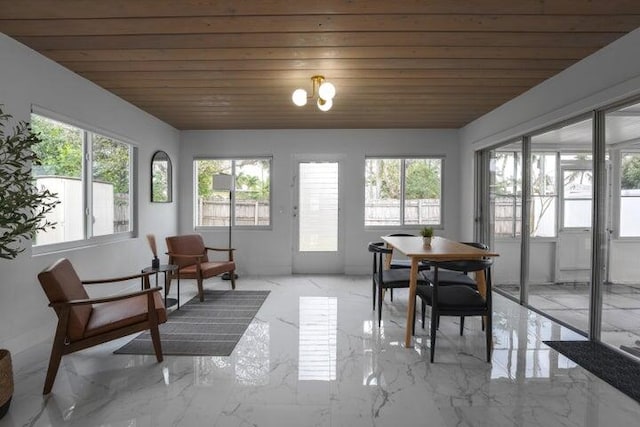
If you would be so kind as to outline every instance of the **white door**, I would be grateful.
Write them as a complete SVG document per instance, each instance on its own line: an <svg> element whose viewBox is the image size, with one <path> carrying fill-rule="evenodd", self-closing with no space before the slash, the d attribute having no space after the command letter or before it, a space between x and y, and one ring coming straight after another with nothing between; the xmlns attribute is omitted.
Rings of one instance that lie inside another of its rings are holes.
<svg viewBox="0 0 640 427"><path fill-rule="evenodd" d="M340 213L340 162L331 160L325 161L296 159L295 175L294 180L294 199L293 212L295 232L294 233L292 269L293 273L344 273L344 267L342 221Z"/></svg>
<svg viewBox="0 0 640 427"><path fill-rule="evenodd" d="M561 174L562 181L561 193L562 203L560 209L561 222L558 234L558 249L556 282L589 282L591 273L591 241L592 235L591 231L592 213L592 184L593 176L591 167L561 167Z"/></svg>

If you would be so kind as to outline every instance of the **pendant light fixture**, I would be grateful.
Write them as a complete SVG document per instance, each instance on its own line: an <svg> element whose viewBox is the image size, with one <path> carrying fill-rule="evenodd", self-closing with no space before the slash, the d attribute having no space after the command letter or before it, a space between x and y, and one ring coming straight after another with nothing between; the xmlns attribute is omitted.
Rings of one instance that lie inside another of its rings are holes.
<svg viewBox="0 0 640 427"><path fill-rule="evenodd" d="M301 88L295 90L292 95L292 100L294 104L301 107L307 104L308 99L314 99L317 95L317 107L322 111L329 111L333 105L333 99L336 93L335 85L325 80L325 76L320 75L311 76L313 92L310 98L307 94L307 91Z"/></svg>

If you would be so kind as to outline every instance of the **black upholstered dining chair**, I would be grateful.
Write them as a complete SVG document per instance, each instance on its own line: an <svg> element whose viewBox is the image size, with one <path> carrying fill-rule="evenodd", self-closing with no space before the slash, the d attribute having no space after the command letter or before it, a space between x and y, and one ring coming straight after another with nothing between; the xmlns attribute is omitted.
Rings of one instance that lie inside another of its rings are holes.
<svg viewBox="0 0 640 427"><path fill-rule="evenodd" d="M478 259L465 261L449 261L432 263L433 276L428 286L421 286L417 288L416 294L421 300L423 328L424 324L426 305L431 306L431 318L430 337L431 345L430 361L434 361L436 334L441 316L454 316L461 317L461 323L460 334L462 335L463 326L462 319L468 316L484 316L487 322L484 326L486 338L486 350L487 362L491 362L492 314L491 281L491 267L493 263L493 259ZM484 272L486 281L486 296L482 296L476 287L458 283L449 283L442 280L440 274L443 268L452 272ZM413 320L415 333L415 320L416 312L414 306Z"/></svg>
<svg viewBox="0 0 640 427"><path fill-rule="evenodd" d="M384 257L392 253L392 249L386 247L384 242L374 242L368 244L368 250L373 254L372 269L372 282L373 308L374 312L376 308L376 297L378 308L378 325L380 328L381 322L381 315L383 294L383 290L398 288L409 288L410 284L410 269L392 269L386 270L384 264ZM418 285L425 285L426 283L422 277L418 276Z"/></svg>
<svg viewBox="0 0 640 427"><path fill-rule="evenodd" d="M472 278L468 276L469 271L464 270L464 266L467 261L452 261L447 265L454 265L456 266L456 270L443 269L442 266L439 272L439 279L441 283L454 284L464 284L469 286L476 287L476 283ZM460 242L460 243L480 249L487 250L488 248L487 244L476 242ZM433 282L433 271L428 271L423 274L429 282ZM461 265L456 265L458 262Z"/></svg>
<svg viewBox="0 0 640 427"><path fill-rule="evenodd" d="M411 259L403 259L393 258L393 253L391 253L392 258L390 263L389 268L393 270L398 269L411 269ZM429 270L429 261L419 261L418 266L418 270L421 271ZM392 236L407 237L417 237L413 234L403 233L394 233L387 236L394 237ZM390 298L393 302L393 287L390 290Z"/></svg>
<svg viewBox="0 0 640 427"><path fill-rule="evenodd" d="M447 264L456 269L454 270L440 268L439 273L439 281L441 285L449 285L454 284L467 285L477 290L477 285L474 279L468 276L469 271L465 270L465 263L468 261L451 261ZM488 248L487 244L476 242L459 242L479 249L487 250ZM425 278L429 283L433 283L434 278L433 271L424 272L423 274ZM460 320L460 334L462 337L463 334L465 318L461 315ZM484 330L484 320L482 323L482 330ZM424 311L422 319L424 323Z"/></svg>
<svg viewBox="0 0 640 427"><path fill-rule="evenodd" d="M411 259L404 259L392 258L389 269L396 269L411 268ZM420 261L418 265L419 271L429 270L429 261ZM390 237L398 236L401 237L417 237L413 234L403 233L396 233L388 235Z"/></svg>

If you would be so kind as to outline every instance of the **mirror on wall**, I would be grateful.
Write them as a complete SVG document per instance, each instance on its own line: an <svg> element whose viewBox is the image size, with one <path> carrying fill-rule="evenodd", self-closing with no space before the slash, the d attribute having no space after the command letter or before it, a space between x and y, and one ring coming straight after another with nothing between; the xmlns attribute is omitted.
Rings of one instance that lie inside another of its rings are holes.
<svg viewBox="0 0 640 427"><path fill-rule="evenodd" d="M172 202L172 166L170 158L166 152L162 151L157 151L152 155L151 168L151 202L165 203Z"/></svg>

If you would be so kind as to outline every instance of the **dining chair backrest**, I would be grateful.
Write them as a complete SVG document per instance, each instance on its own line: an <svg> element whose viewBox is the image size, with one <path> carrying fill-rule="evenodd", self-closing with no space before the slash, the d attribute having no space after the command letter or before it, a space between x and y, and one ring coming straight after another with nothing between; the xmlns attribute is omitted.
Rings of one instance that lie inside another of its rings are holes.
<svg viewBox="0 0 640 427"><path fill-rule="evenodd" d="M381 277L383 268L383 260L382 255L392 254L392 249L387 247L384 242L370 242L368 246L369 252L373 253L373 257L372 272L375 275L379 275L381 281Z"/></svg>
<svg viewBox="0 0 640 427"><path fill-rule="evenodd" d="M465 260L459 261L451 261L447 262L446 266L440 263L440 268L443 268L449 270L467 273L469 272L478 271L482 269L476 270L471 270L467 268L469 261ZM461 243L475 248L484 250L488 250L488 246L486 244L477 242L459 242ZM432 265L435 263L429 263Z"/></svg>
<svg viewBox="0 0 640 427"><path fill-rule="evenodd" d="M384 242L370 242L368 246L368 248L369 252L385 254L389 254L392 253L392 249L387 247L386 247Z"/></svg>
<svg viewBox="0 0 640 427"><path fill-rule="evenodd" d="M487 269L491 267L493 263L493 259L489 258L482 258L478 259L455 261L445 261L437 262L437 267L442 268L453 271L468 272L473 272L482 271Z"/></svg>
<svg viewBox="0 0 640 427"><path fill-rule="evenodd" d="M488 250L489 246L485 244L480 242L460 242L460 243L480 249L487 250Z"/></svg>
<svg viewBox="0 0 640 427"><path fill-rule="evenodd" d="M471 316L485 316L483 325L485 329L487 363L491 361L492 313L492 291L491 268L493 261L490 257L459 262L439 262L434 265L434 280L430 295L432 310L431 333L431 363L434 359L436 336L435 332L440 316L461 316L460 334L462 335L464 317ZM478 272L482 271L485 276L485 294L481 295L478 290L462 285L452 285L444 286L440 289L438 277L440 268L465 268L458 271Z"/></svg>

